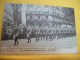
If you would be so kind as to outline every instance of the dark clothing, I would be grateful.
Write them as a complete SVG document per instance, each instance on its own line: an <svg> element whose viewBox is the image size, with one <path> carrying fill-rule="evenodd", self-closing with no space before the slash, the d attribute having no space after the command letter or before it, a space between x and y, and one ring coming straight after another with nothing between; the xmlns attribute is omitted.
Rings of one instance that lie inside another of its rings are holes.
<svg viewBox="0 0 80 60"><path fill-rule="evenodd" d="M18 45L19 41L18 43L18 35L15 35L15 40L14 38L15 42L15 45Z"/></svg>
<svg viewBox="0 0 80 60"><path fill-rule="evenodd" d="M31 41L31 34L29 34L28 38L27 36L28 40L28 43L32 42Z"/></svg>

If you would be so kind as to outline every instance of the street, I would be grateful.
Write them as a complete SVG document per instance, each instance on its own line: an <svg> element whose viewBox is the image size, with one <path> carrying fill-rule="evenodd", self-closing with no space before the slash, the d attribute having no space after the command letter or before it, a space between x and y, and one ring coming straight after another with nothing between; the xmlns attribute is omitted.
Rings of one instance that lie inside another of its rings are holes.
<svg viewBox="0 0 80 60"><path fill-rule="evenodd" d="M34 38L32 38L30 43L26 43L29 41L26 39L18 39L19 43L18 45L14 46L14 40L6 40L1 42L1 46L4 47L17 47L15 46L20 47L25 47L23 46L29 47L33 47L31 46L36 47L60 47L65 46L63 47L68 46L66 47L71 46L76 46L76 37L68 37L70 38L66 37L68 38L58 39L59 40L55 39L50 41L51 40L40 40L36 42L36 39Z"/></svg>
<svg viewBox="0 0 80 60"><path fill-rule="evenodd" d="M36 42L36 41L34 37L33 39L32 38L30 43L27 43L28 41L27 39L19 39L19 44L18 45L14 45L14 40L7 40L7 41L3 41L1 42L1 52L2 52L2 54L5 54L5 53L7 54L6 52L8 52L8 54L11 54L12 53L12 54L16 54L15 52L17 51L17 54L30 54L30 52L32 52L31 54L38 54L39 53L39 54L53 54L54 53L56 54L56 53L61 53L62 54L62 53L76 53L77 52L77 48L76 48L76 37L65 38L65 39L52 40L52 41L48 40L46 41L46 40L40 40ZM24 49L30 49L31 48L32 49L32 48L42 48L43 47L43 48L48 48L49 49L49 48L53 48L54 47L54 49L56 49L56 51L55 50L50 52L48 51L48 52L42 51L40 52L40 51L35 51L35 52L32 51L25 51L21 53L22 50L17 50L17 48L22 49L23 47ZM14 50L12 50L13 48ZM37 53L34 53L37 52ZM9 52L11 52L9 53ZM14 52L14 53L13 52Z"/></svg>

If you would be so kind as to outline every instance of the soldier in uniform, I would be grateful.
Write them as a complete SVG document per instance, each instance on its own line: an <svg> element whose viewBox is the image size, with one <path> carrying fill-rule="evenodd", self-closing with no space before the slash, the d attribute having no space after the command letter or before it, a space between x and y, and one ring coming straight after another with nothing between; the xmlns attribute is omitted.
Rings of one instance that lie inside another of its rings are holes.
<svg viewBox="0 0 80 60"><path fill-rule="evenodd" d="M14 26L13 38L15 42L14 46L15 45L18 45L19 41L18 43L19 33L19 26L17 25L17 21Z"/></svg>
<svg viewBox="0 0 80 60"><path fill-rule="evenodd" d="M8 38L9 39L11 39L12 30L10 26L7 30Z"/></svg>
<svg viewBox="0 0 80 60"><path fill-rule="evenodd" d="M40 30L40 37L42 41L43 32L42 27Z"/></svg>
<svg viewBox="0 0 80 60"><path fill-rule="evenodd" d="M39 41L39 29L37 29L35 35L36 33L36 42Z"/></svg>
<svg viewBox="0 0 80 60"><path fill-rule="evenodd" d="M43 28L43 41L46 37L46 30L47 29Z"/></svg>
<svg viewBox="0 0 80 60"><path fill-rule="evenodd" d="M27 35L26 36L27 28L25 27L23 27L23 39L25 39Z"/></svg>
<svg viewBox="0 0 80 60"><path fill-rule="evenodd" d="M14 36L13 34L13 38L15 42L15 44L13 45L18 45L19 41L18 43L18 37L19 33L17 32L15 32Z"/></svg>
<svg viewBox="0 0 80 60"><path fill-rule="evenodd" d="M28 43L32 42L31 41L31 30L29 30L29 32L27 34Z"/></svg>
<svg viewBox="0 0 80 60"><path fill-rule="evenodd" d="M45 33L46 37L46 40L48 40L48 30L46 30L46 35Z"/></svg>
<svg viewBox="0 0 80 60"><path fill-rule="evenodd" d="M53 40L57 38L56 37L55 30L53 29L52 33L53 39L52 37Z"/></svg>
<svg viewBox="0 0 80 60"><path fill-rule="evenodd" d="M52 39L52 30L50 28L49 33L49 38L51 42Z"/></svg>

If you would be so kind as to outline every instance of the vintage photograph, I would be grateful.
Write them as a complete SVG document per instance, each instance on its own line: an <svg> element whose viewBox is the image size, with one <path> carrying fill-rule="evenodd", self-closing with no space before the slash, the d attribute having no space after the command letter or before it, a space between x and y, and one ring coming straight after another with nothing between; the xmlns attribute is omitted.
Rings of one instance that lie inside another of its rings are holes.
<svg viewBox="0 0 80 60"><path fill-rule="evenodd" d="M0 53L3 54L62 54L73 53L77 53L76 32L75 21L75 17L74 8L65 7L55 6L42 5L24 4L7 3L5 3L4 6L4 13L2 22L2 26L1 43L1 47L0 51L1 51Z"/></svg>

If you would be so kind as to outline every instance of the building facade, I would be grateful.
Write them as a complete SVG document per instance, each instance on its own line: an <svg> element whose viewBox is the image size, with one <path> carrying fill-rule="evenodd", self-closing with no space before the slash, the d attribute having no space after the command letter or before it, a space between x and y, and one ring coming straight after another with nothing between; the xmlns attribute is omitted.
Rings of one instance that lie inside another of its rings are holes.
<svg viewBox="0 0 80 60"><path fill-rule="evenodd" d="M26 18L26 26L29 27L35 27L35 29L42 30L40 29L46 30L46 28L49 32L49 30L57 32L55 33L57 34L68 35L73 34L71 35L75 35L75 26L74 13L74 9L73 8L59 7L49 6L45 6L31 5L27 5ZM51 33L54 34L54 32Z"/></svg>
<svg viewBox="0 0 80 60"><path fill-rule="evenodd" d="M21 5L17 4L4 4L4 14L3 19L2 32L2 40L7 40L12 39L12 35L14 31L15 25L17 25L21 24L22 23L21 14ZM18 24L16 24L16 23L17 23Z"/></svg>
<svg viewBox="0 0 80 60"><path fill-rule="evenodd" d="M39 6L31 5L27 5L26 18L26 22L27 26L29 24L28 21L30 22L30 23L36 26L37 25L39 25L38 21L39 22L45 22L40 25L46 25L46 24L50 26L54 26L55 27L56 25L56 29L58 27L63 27L64 26L68 28L73 27L74 27L75 23L74 16L74 9L70 8L60 7L54 7L50 6L52 7L48 6ZM34 22L35 23L33 23L33 22ZM37 23L36 24L36 22L37 22ZM32 22L32 23L31 23L31 22Z"/></svg>

